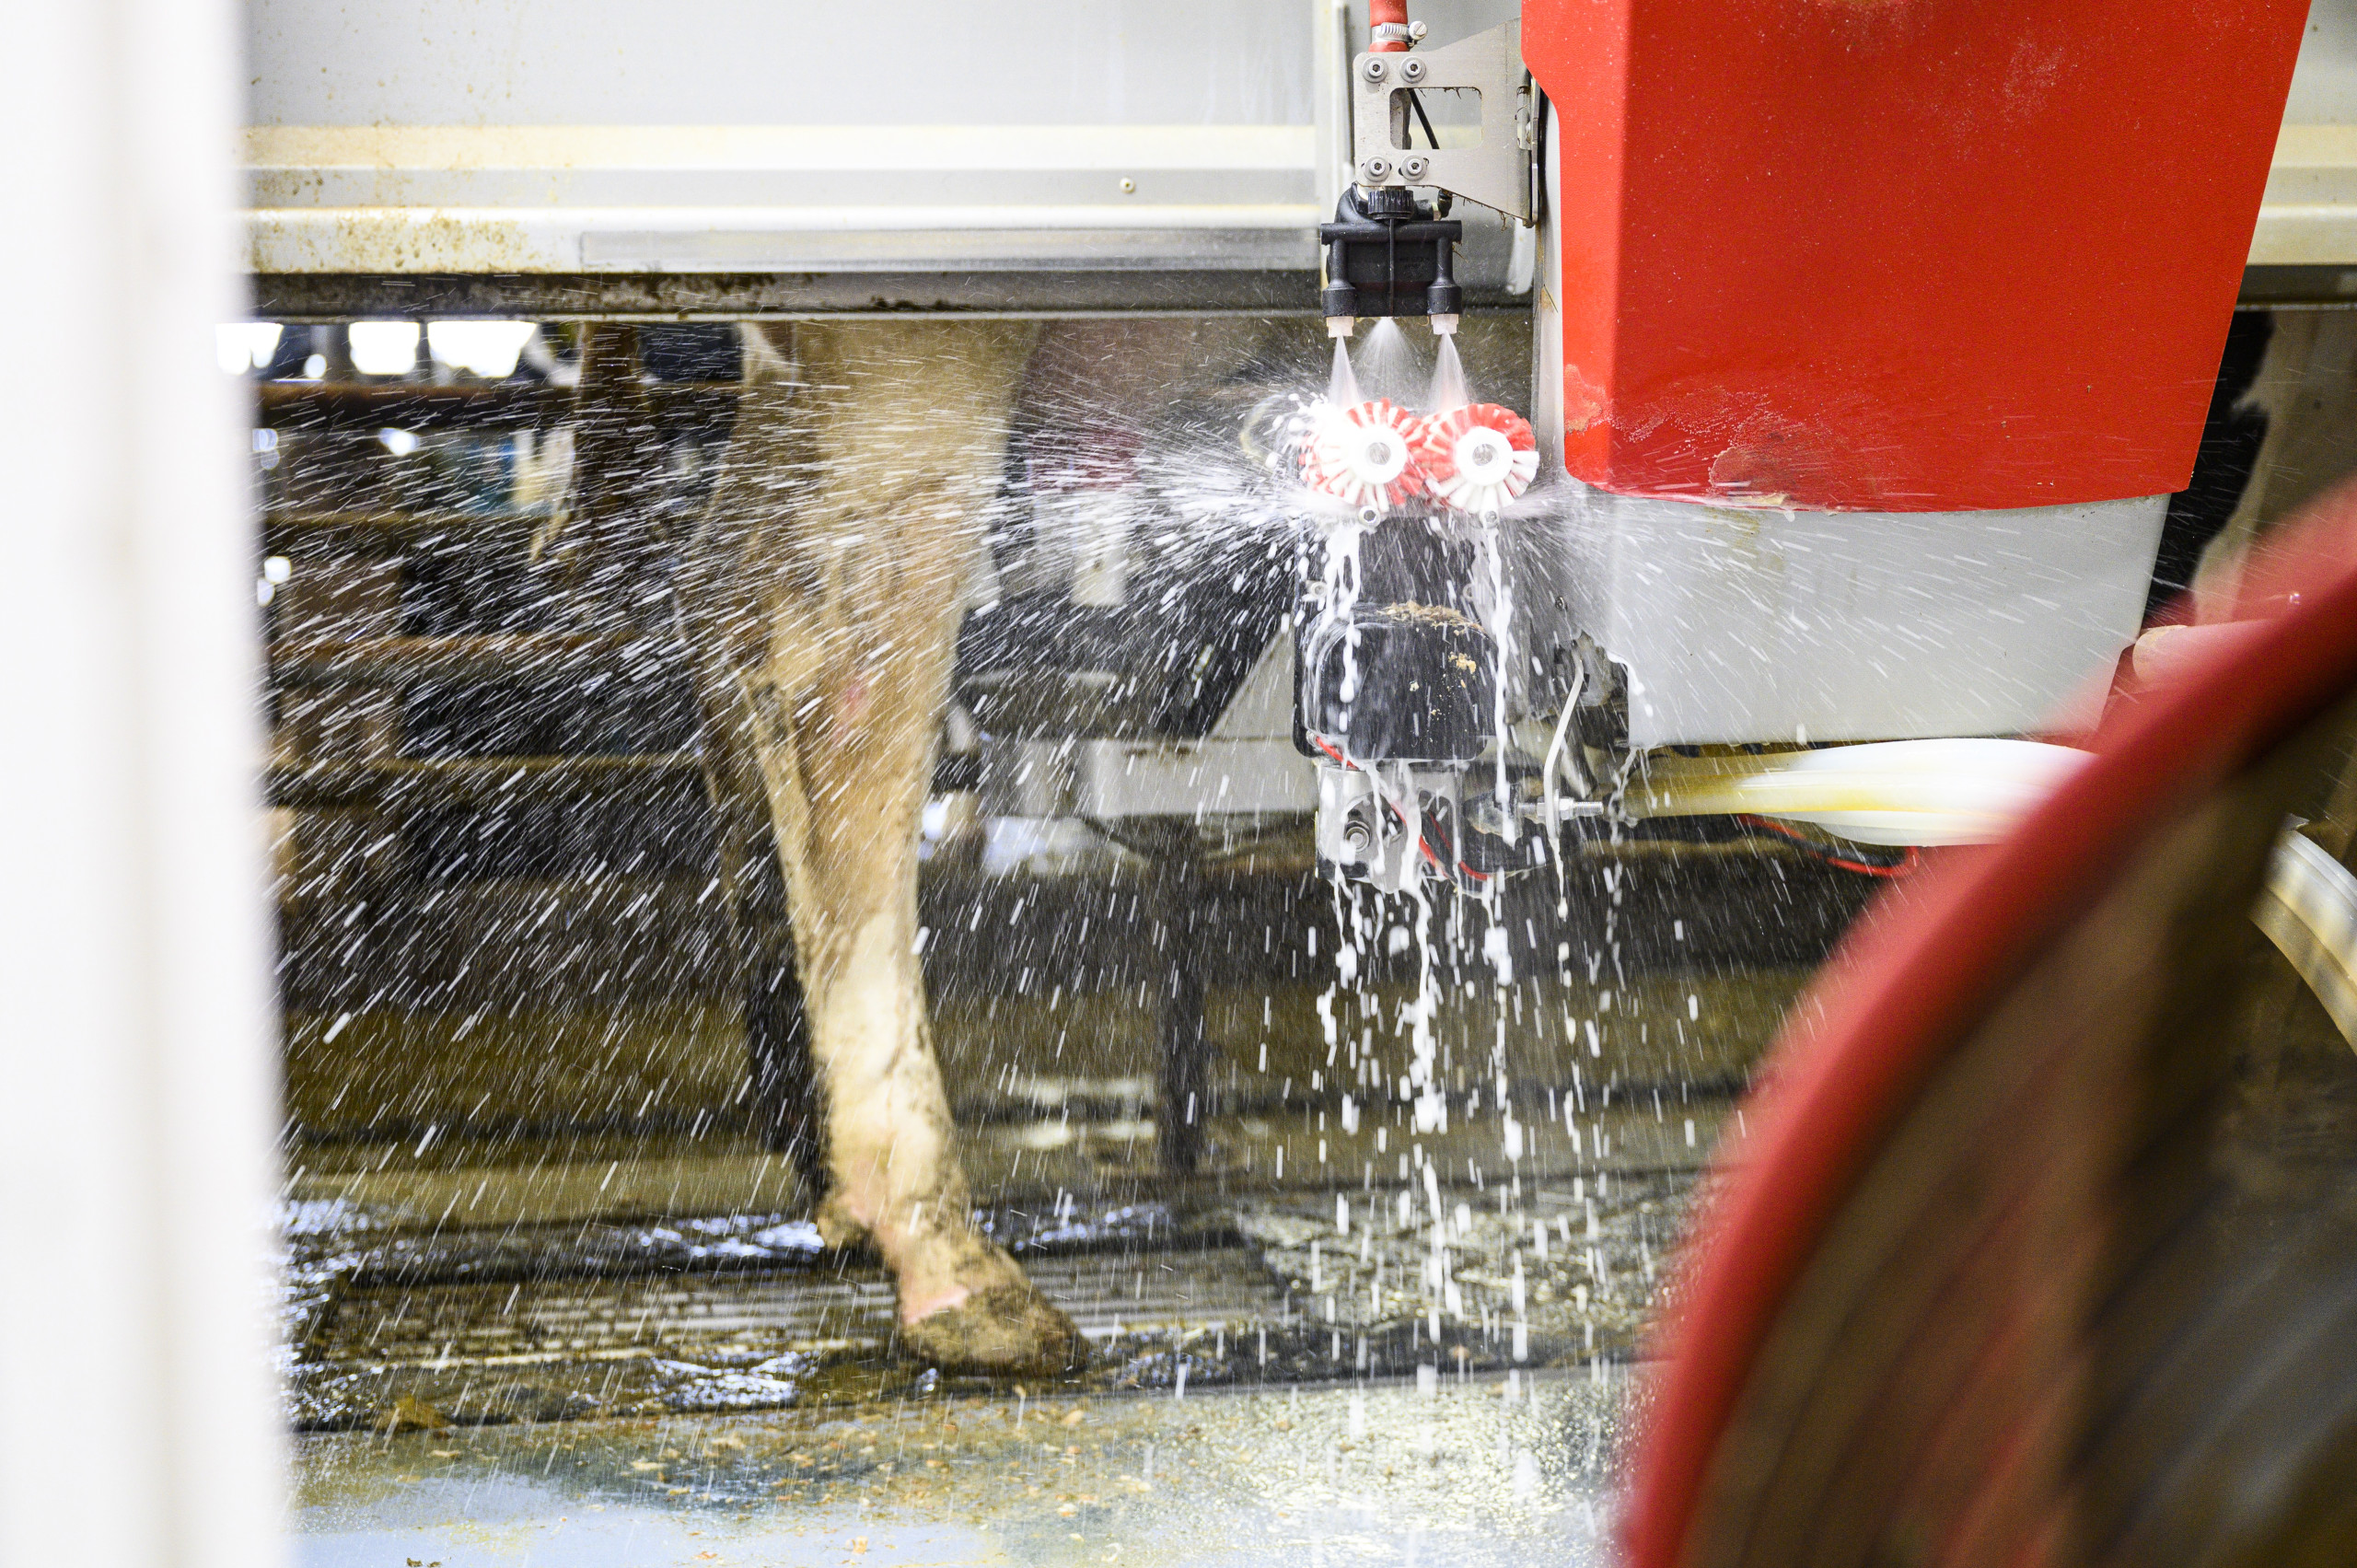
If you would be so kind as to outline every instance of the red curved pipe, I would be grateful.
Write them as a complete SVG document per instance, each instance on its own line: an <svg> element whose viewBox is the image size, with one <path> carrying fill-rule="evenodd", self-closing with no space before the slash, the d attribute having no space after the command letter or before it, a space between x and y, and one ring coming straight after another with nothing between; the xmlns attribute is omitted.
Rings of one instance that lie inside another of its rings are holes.
<svg viewBox="0 0 2357 1568"><path fill-rule="evenodd" d="M1784 1299L1851 1186L1991 991L2073 919L2087 894L2145 832L2266 750L2357 682L2357 483L2322 499L2248 564L2231 614L2258 622L2235 636L2206 640L2167 683L2122 704L2096 742L2096 754L2000 845L1959 852L1907 903L1880 905L1850 938L1793 1016L1747 1115L1749 1136L1724 1148L1688 1245L1685 1284L1656 1338L1666 1363L1640 1435L1624 1539L1631 1568L1678 1568L1717 1446Z"/></svg>
<svg viewBox="0 0 2357 1568"><path fill-rule="evenodd" d="M1404 29L1410 24L1406 0L1368 0L1368 15L1371 36L1375 28L1390 25ZM1371 52L1405 52L1410 45L1403 36L1390 41L1377 40L1370 44Z"/></svg>

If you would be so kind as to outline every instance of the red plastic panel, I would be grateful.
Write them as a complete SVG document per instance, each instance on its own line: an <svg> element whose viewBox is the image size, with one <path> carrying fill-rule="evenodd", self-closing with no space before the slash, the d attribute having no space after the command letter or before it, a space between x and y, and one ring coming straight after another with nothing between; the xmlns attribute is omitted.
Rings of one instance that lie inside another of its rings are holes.
<svg viewBox="0 0 2357 1568"><path fill-rule="evenodd" d="M1616 492L1830 509L1964 510L2087 502L2175 492L2187 482L2260 201L2307 5L2302 0L1527 0L1525 59L1556 110L1566 464L1577 478Z"/></svg>

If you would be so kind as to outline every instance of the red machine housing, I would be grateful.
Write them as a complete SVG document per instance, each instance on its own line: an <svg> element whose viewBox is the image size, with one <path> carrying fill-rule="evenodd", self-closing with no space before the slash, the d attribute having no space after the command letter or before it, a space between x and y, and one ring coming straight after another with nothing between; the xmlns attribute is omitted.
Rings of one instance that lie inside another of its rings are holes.
<svg viewBox="0 0 2357 1568"><path fill-rule="evenodd" d="M2307 7L2304 0L1527 0L1524 59L1553 107L1550 154L1561 172L1550 217L1562 271L1550 308L1562 313L1563 460L1577 479L1621 494L1839 510L1958 511L2102 501L2174 492L2187 483L2256 218Z"/></svg>

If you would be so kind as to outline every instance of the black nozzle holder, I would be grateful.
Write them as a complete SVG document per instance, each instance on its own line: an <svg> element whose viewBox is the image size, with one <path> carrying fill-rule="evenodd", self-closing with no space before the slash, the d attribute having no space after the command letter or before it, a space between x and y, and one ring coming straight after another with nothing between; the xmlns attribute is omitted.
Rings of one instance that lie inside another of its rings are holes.
<svg viewBox="0 0 2357 1568"><path fill-rule="evenodd" d="M1425 314L1435 317L1458 315L1461 309L1461 290L1452 277L1452 245L1445 241L1436 246L1435 256L1436 277L1426 288Z"/></svg>
<svg viewBox="0 0 2357 1568"><path fill-rule="evenodd" d="M1404 188L1352 188L1341 196L1334 222L1319 226L1319 238L1327 247L1327 284L1321 297L1326 316L1396 317L1456 314L1462 296L1452 275L1452 248L1462 239L1462 223L1437 219Z"/></svg>

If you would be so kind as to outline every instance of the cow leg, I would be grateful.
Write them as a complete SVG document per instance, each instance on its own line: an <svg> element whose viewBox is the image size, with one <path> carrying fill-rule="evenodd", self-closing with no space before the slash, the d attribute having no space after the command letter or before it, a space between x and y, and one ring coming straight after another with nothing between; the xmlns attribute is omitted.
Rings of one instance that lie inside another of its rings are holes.
<svg viewBox="0 0 2357 1568"><path fill-rule="evenodd" d="M828 1194L824 1124L789 913L788 896L771 824L753 712L721 650L723 642L691 617L684 631L691 653L701 713L699 745L715 823L720 878L740 978L748 1069L756 1132L766 1148L789 1156L806 1196L815 1205Z"/></svg>
<svg viewBox="0 0 2357 1568"><path fill-rule="evenodd" d="M870 1236L895 1278L904 1340L923 1357L944 1365L1004 1370L1072 1362L1080 1345L1070 1321L1036 1294L1008 1254L972 1229L970 1200L929 1029L916 946L916 840L954 649L959 596L999 475L1007 413L1031 333L1006 323L851 322L760 328L748 334L748 382L690 589L698 640L742 701L784 877L811 1046L827 1111L828 1228Z"/></svg>

